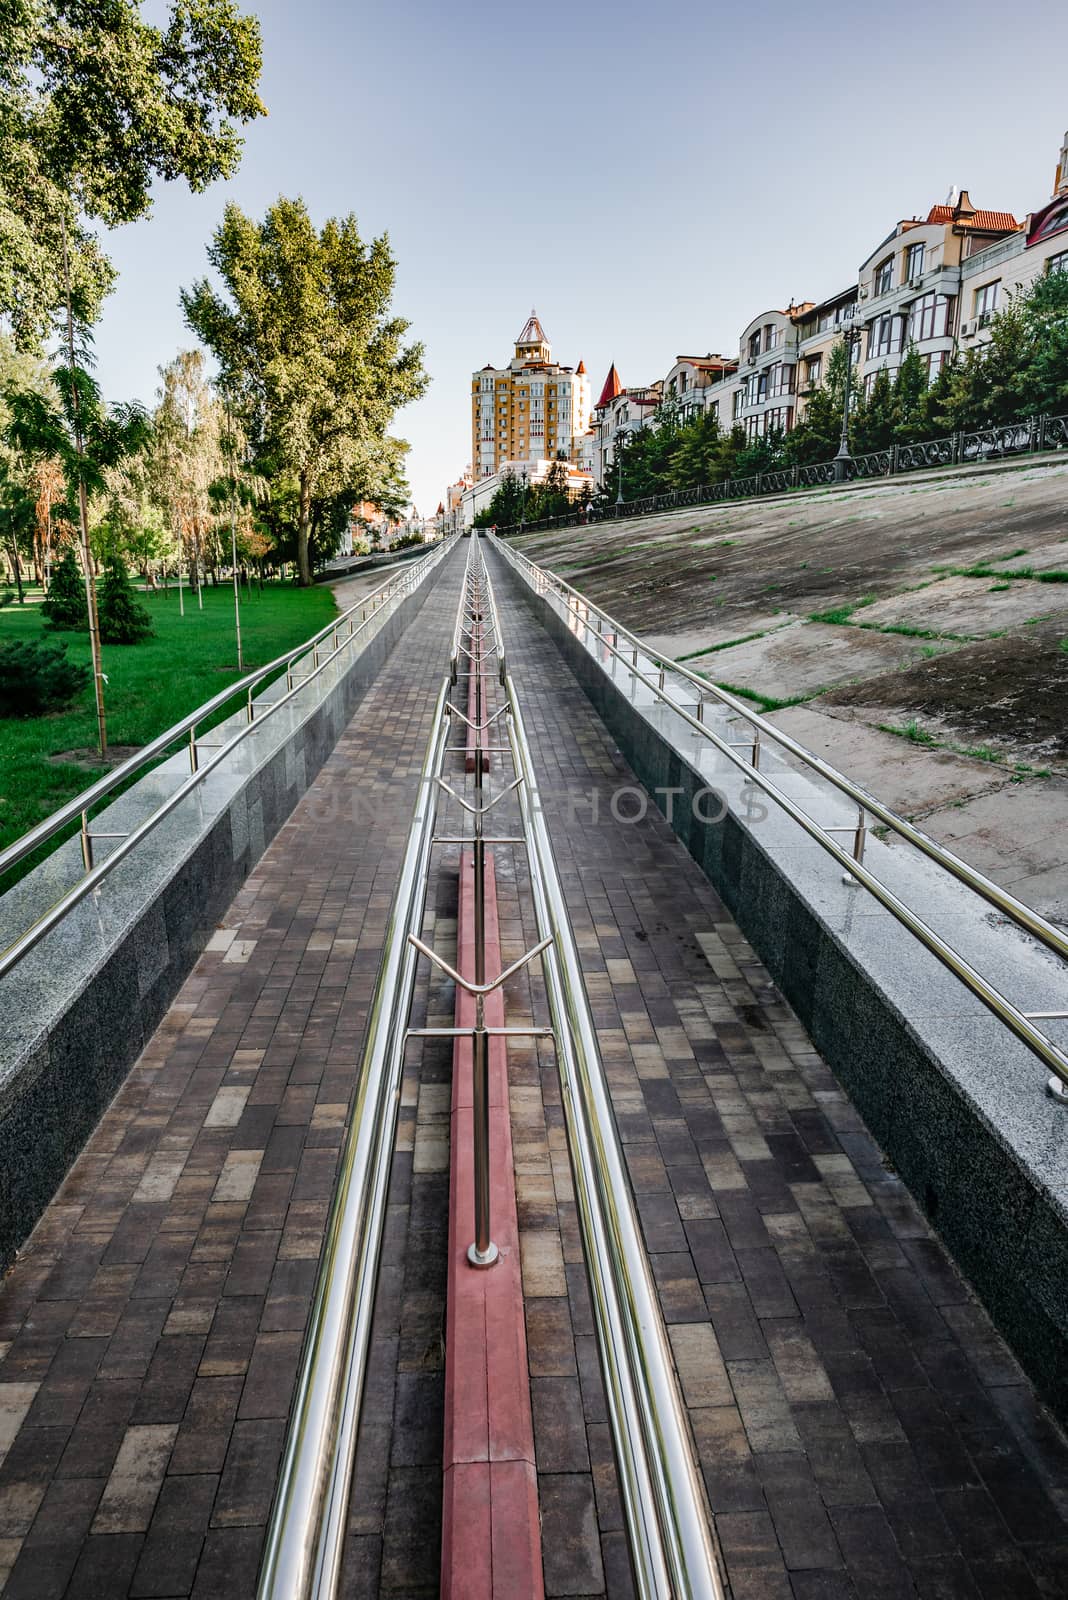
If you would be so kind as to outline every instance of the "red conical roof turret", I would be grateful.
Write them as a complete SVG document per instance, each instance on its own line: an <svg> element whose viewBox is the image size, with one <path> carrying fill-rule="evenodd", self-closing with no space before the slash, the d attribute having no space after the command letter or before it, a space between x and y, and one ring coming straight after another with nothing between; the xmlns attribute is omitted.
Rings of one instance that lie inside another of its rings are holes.
<svg viewBox="0 0 1068 1600"><path fill-rule="evenodd" d="M597 404L597 409L605 407L622 392L623 386L615 364L613 363L607 376Z"/></svg>

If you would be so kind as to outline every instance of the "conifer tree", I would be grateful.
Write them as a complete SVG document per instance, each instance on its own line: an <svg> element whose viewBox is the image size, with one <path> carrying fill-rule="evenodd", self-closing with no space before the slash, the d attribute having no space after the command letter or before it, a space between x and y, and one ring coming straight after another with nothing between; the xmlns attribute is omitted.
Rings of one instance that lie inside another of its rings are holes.
<svg viewBox="0 0 1068 1600"><path fill-rule="evenodd" d="M139 642L153 634L152 622L149 612L135 597L123 559L114 551L107 557L98 600L98 611L101 639L107 644L130 644Z"/></svg>
<svg viewBox="0 0 1068 1600"><path fill-rule="evenodd" d="M83 577L73 550L68 547L61 558L53 567L51 585L41 608L48 627L54 630L65 630L87 632L89 626L85 587Z"/></svg>

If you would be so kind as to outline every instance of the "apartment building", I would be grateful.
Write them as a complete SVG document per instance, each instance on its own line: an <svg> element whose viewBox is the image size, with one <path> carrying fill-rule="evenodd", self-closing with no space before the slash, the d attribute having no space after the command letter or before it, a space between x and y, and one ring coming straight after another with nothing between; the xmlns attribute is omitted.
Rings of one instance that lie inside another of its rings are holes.
<svg viewBox="0 0 1068 1600"><path fill-rule="evenodd" d="M826 379L831 350L847 329L854 325L858 296L857 284L853 284L833 296L799 311L794 315L797 332L797 360L795 424L803 420L809 399Z"/></svg>
<svg viewBox="0 0 1068 1600"><path fill-rule="evenodd" d="M575 439L587 433L590 416L590 385L582 360L575 369L553 362L551 346L536 314L533 310L514 345L514 356L507 366L496 368L490 363L472 375L471 396L472 470L476 482L502 470L506 462L533 463L541 460L572 459Z"/></svg>
<svg viewBox="0 0 1068 1600"><path fill-rule="evenodd" d="M894 375L910 345L914 345L926 362L929 377L932 381L955 348L963 265L973 255L1015 234L1021 226L1012 213L976 208L966 189L931 208L925 217L902 220L862 264L858 277L857 325L863 335L856 368L865 393L869 393L880 369Z"/></svg>
<svg viewBox="0 0 1068 1600"><path fill-rule="evenodd" d="M799 320L812 309L812 302L799 305L792 303L784 310L767 310L748 325L741 335L737 382L733 390L730 425L737 423L743 426L750 441L772 432L787 432L794 426L799 342Z"/></svg>
<svg viewBox="0 0 1068 1600"><path fill-rule="evenodd" d="M1007 296L1026 292L1040 276L1050 272L1068 271L1068 132L1058 162L1051 199L1027 217L1014 234L968 257L962 268L958 338L962 349L981 344L989 338L989 324L994 311L1004 304Z"/></svg>
<svg viewBox="0 0 1068 1600"><path fill-rule="evenodd" d="M661 385L664 401L675 405L680 421L690 421L710 409L722 422L727 418L720 415L724 386L738 370L738 361L733 358L709 353L706 357L679 355Z"/></svg>

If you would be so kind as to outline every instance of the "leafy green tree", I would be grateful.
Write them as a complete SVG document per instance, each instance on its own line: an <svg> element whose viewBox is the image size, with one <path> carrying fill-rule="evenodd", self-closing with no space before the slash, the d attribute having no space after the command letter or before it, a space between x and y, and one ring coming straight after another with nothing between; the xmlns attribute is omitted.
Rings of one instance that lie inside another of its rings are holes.
<svg viewBox="0 0 1068 1600"><path fill-rule="evenodd" d="M100 587L98 604L101 641L110 644L131 644L140 642L153 634L152 620L148 611L135 597L124 562L118 552L112 551L106 559L103 578Z"/></svg>
<svg viewBox="0 0 1068 1600"><path fill-rule="evenodd" d="M76 365L71 315L68 311L68 346L71 364L54 368L51 375L56 398L30 390L8 394L10 441L30 458L57 458L65 476L68 504L77 505L94 677L100 752L106 753L106 730L99 630L89 542L89 496L107 490L106 471L145 446L151 433L146 413L139 405L105 407L98 386L82 365Z"/></svg>
<svg viewBox="0 0 1068 1600"><path fill-rule="evenodd" d="M1022 409L1025 414L1047 413L1056 415L1068 412L1068 271L1063 270L1046 274L1037 280L1022 302L1021 312L1031 345L1030 357L1020 377L1019 389Z"/></svg>
<svg viewBox="0 0 1068 1600"><path fill-rule="evenodd" d="M173 0L160 27L144 21L138 0L104 0L91 6L76 0L9 0L0 7L0 307L20 344L34 347L48 330L54 310L64 302L67 267L73 297L82 315L91 322L115 275L89 225L95 221L111 227L142 217L150 208L153 181L184 178L196 193L237 170L242 145L236 128L265 113L256 91L261 67L260 25L229 0Z"/></svg>
<svg viewBox="0 0 1068 1600"><path fill-rule="evenodd" d="M529 513L529 487L525 476L521 477L510 469L502 474L500 483L489 503L474 517L474 525L481 527L497 526L502 527L516 526L522 521L536 520Z"/></svg>
<svg viewBox="0 0 1068 1600"><path fill-rule="evenodd" d="M426 391L421 345L402 343L410 324L389 314L396 266L386 235L364 245L352 215L315 229L303 200L281 198L259 224L230 204L208 254L227 289L225 300L203 279L181 295L187 322L219 360L224 388L239 410L255 449L298 480L297 561L300 583L311 583L310 545L313 500L348 493L355 499L378 500L380 487L393 481L406 445L387 434L397 408Z"/></svg>
<svg viewBox="0 0 1068 1600"><path fill-rule="evenodd" d="M73 550L68 547L53 567L51 584L41 608L48 627L54 630L75 631L87 631L89 626L85 584Z"/></svg>

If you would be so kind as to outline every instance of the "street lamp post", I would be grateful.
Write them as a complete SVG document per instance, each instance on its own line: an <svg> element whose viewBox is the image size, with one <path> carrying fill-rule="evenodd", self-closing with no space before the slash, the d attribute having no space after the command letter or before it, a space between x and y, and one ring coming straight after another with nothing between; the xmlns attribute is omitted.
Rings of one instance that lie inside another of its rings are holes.
<svg viewBox="0 0 1068 1600"><path fill-rule="evenodd" d="M852 366L854 339L860 337L860 330L851 326L845 334L846 346L846 366L844 390L842 427L839 448L834 460L835 482L845 481L848 465L852 459L849 448L848 431L851 394Z"/></svg>
<svg viewBox="0 0 1068 1600"><path fill-rule="evenodd" d="M525 522L525 506L527 493L528 477L527 471L525 467L521 474L522 488L522 493L520 510L519 529L521 535L523 531Z"/></svg>
<svg viewBox="0 0 1068 1600"><path fill-rule="evenodd" d="M617 485L618 489L616 503L617 508L624 505L622 472L623 464L622 441L624 436L623 429L616 435L616 456L618 469L617 478Z"/></svg>

